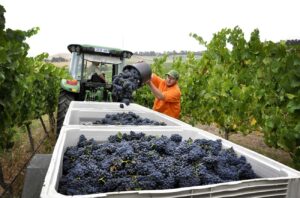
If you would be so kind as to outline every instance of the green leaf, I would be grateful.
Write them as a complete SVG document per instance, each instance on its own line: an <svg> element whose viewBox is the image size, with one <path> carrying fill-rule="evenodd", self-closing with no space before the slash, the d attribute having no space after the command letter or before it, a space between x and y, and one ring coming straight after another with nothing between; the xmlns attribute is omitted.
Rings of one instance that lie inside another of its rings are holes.
<svg viewBox="0 0 300 198"><path fill-rule="evenodd" d="M297 138L300 138L300 122L295 126L294 130L298 132L297 134L298 134Z"/></svg>
<svg viewBox="0 0 300 198"><path fill-rule="evenodd" d="M287 99L293 99L298 96L295 96L297 95L286 93L288 94L284 94L289 98Z"/></svg>
<svg viewBox="0 0 300 198"><path fill-rule="evenodd" d="M117 133L117 137L120 141L122 138L122 133L120 132Z"/></svg>
<svg viewBox="0 0 300 198"><path fill-rule="evenodd" d="M292 80L291 83L291 87L296 88L296 87L300 87L300 81L298 80Z"/></svg>
<svg viewBox="0 0 300 198"><path fill-rule="evenodd" d="M0 84L5 80L5 76L3 72L2 74L0 71Z"/></svg>
<svg viewBox="0 0 300 198"><path fill-rule="evenodd" d="M294 61L294 65L300 66L300 58L295 58Z"/></svg>
<svg viewBox="0 0 300 198"><path fill-rule="evenodd" d="M270 64L272 62L271 58L267 57L263 59L263 63L266 65Z"/></svg>
<svg viewBox="0 0 300 198"><path fill-rule="evenodd" d="M296 102L293 101L289 102L287 106L288 110L290 113L294 113L296 110L300 110L300 104L296 104L294 103Z"/></svg>

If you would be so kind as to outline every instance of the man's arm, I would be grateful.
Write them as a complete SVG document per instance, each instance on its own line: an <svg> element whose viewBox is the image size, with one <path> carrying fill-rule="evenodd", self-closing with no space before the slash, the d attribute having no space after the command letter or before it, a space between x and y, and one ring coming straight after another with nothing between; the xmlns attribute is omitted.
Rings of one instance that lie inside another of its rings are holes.
<svg viewBox="0 0 300 198"><path fill-rule="evenodd" d="M149 81L148 84L151 90L155 97L159 99L160 100L164 100L165 97L164 96L160 90L151 82L153 81Z"/></svg>

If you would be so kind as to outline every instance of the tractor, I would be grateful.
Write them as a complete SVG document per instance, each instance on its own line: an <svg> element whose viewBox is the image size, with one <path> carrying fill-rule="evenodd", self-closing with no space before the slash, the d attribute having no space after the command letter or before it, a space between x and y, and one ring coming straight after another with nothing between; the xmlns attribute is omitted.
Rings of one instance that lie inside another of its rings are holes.
<svg viewBox="0 0 300 198"><path fill-rule="evenodd" d="M112 81L114 76L120 73L125 65L125 60L130 59L133 53L129 51L113 48L91 45L71 44L67 46L71 54L71 60L69 66L69 72L73 79L61 79L61 89L59 97L57 115L57 120L56 133L58 138L68 108L71 101L105 101L110 102L114 101L112 94Z"/></svg>

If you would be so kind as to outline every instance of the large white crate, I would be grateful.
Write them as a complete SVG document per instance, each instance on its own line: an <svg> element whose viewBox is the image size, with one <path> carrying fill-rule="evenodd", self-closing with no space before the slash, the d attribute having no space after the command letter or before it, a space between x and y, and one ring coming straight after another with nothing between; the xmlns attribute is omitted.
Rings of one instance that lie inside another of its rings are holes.
<svg viewBox="0 0 300 198"><path fill-rule="evenodd" d="M72 101L66 114L63 125L65 126L74 125L82 125L82 122L88 121L93 122L100 119L105 117L106 114L110 114L125 113L132 112L138 115L142 118L147 118L151 120L162 122L166 123L167 126L176 127L182 126L187 127L191 126L179 120L158 112L154 111L153 110L134 103L132 103L128 106L124 104L124 108L120 108L120 103L95 102L84 102ZM90 125L99 127L100 125ZM112 125L117 126L124 127L119 125ZM107 125L101 125L103 126L109 126ZM157 125L152 127L158 127Z"/></svg>
<svg viewBox="0 0 300 198"><path fill-rule="evenodd" d="M256 179L231 182L208 185L162 190L150 190L113 192L73 196L74 198L79 197L87 197L91 198L100 197L164 197L208 197L213 198L240 197L244 198L249 197L269 197L277 198L281 197L290 198L298 198L300 194L300 172L297 171L271 159L250 150L218 137L205 131L195 128L190 127L185 129L181 128L175 129L165 128L163 131L158 128L145 127L137 129L135 132L142 132L149 135L164 135L169 136L176 133L181 135L184 139L193 138L191 139L201 138L213 140L222 139L222 144L224 148L232 147L238 155L244 155L249 163L251 164L254 171L260 178ZM63 158L64 153L67 147L76 145L81 134L85 135L87 139L93 138L99 142L106 141L109 136L119 132L128 133L133 129L129 127L123 127L122 130L115 128L93 128L64 126L62 129L54 150L51 161L44 183L41 193L41 198L61 198L68 197L57 192L59 181L62 174Z"/></svg>
<svg viewBox="0 0 300 198"><path fill-rule="evenodd" d="M120 106L121 103L117 102L104 102L86 101L72 101L69 106L69 109L81 109L100 110L105 110L107 111L112 110L116 110L121 109ZM128 106L123 103L124 107L123 109L129 111L139 111L146 112L150 110L150 109L140 105L134 103L130 103Z"/></svg>

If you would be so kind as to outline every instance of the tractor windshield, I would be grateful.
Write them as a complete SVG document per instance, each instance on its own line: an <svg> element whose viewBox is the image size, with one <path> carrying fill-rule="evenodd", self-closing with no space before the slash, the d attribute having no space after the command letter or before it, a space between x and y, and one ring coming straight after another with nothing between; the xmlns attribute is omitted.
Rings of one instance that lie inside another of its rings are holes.
<svg viewBox="0 0 300 198"><path fill-rule="evenodd" d="M121 58L108 56L103 56L91 54L85 54L84 57L85 60L93 62L107 63L116 64L120 64L123 62L119 59Z"/></svg>
<svg viewBox="0 0 300 198"><path fill-rule="evenodd" d="M93 75L97 74L97 75L102 77L100 78L104 78L106 83L111 83L112 81L112 72L113 64L105 63L94 62L88 61L86 59L85 64L84 76L86 80L91 80Z"/></svg>
<svg viewBox="0 0 300 198"><path fill-rule="evenodd" d="M91 80L91 76L96 73L96 74L105 76L106 82L111 84L112 80L112 76L113 70L117 73L122 70L122 69L124 65L124 60L119 58L120 57L105 56L94 54L79 54L75 52L73 52L69 68L69 72L75 80L76 79L80 81L83 80Z"/></svg>
<svg viewBox="0 0 300 198"><path fill-rule="evenodd" d="M83 72L84 79L89 80L91 80L93 75L97 74L97 75L102 77L100 78L105 78L106 83L112 83L112 75L113 67L114 65L121 66L123 65L123 61L119 59L121 58L115 57L102 56L90 54L85 54L84 57L84 74Z"/></svg>

